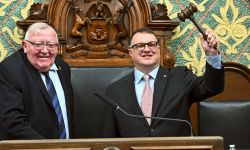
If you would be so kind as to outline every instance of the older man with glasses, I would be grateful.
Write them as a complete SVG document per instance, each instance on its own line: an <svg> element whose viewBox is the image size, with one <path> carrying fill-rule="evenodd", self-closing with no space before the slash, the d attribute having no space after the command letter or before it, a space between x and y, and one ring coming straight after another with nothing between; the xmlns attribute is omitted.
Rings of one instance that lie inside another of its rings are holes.
<svg viewBox="0 0 250 150"><path fill-rule="evenodd" d="M22 45L23 48L8 57L0 63L0 140L34 139L67 139L73 137L74 132L73 117L73 91L70 81L71 73L69 65L57 56L58 52L58 39L56 31L52 27L45 23L38 23L31 24L26 33Z"/></svg>
<svg viewBox="0 0 250 150"><path fill-rule="evenodd" d="M173 68L165 68L160 65L160 46L158 45L158 41L154 33L149 28L142 28L135 31L132 35L130 45L129 53L134 63L134 71L130 74L108 86L106 90L106 96L114 101L124 110L128 113L139 116L145 116L145 118L132 117L124 114L121 111L113 110L107 105L107 113L103 115L103 137L148 137L171 136L188 136L192 135L191 131L189 113L189 108L194 102L198 102L222 92L224 88L224 71L220 53L218 49L219 43L215 36L213 36L208 30L206 33L208 37L206 42L200 35L201 45L205 52L207 57L206 70L203 76L199 77L195 75L186 66L177 66ZM150 117L169 118L167 119L155 119Z"/></svg>

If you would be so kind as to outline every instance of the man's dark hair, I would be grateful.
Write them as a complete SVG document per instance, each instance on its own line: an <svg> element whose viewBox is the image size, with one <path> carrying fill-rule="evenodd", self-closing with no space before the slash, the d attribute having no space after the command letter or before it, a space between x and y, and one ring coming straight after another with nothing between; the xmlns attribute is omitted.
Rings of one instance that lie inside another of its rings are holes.
<svg viewBox="0 0 250 150"><path fill-rule="evenodd" d="M146 33L153 34L156 38L156 36L152 30L146 27L142 27L144 28L140 28L136 30L132 33L132 35L130 39L129 45L130 45L133 38L136 33Z"/></svg>

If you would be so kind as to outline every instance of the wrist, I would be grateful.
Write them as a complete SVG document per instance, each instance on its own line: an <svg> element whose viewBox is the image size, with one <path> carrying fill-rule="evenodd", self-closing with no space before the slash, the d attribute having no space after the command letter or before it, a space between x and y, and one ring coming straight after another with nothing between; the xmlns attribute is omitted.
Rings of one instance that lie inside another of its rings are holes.
<svg viewBox="0 0 250 150"><path fill-rule="evenodd" d="M205 51L205 54L208 56L216 56L221 54L222 53L218 50L212 49L214 50L209 51Z"/></svg>

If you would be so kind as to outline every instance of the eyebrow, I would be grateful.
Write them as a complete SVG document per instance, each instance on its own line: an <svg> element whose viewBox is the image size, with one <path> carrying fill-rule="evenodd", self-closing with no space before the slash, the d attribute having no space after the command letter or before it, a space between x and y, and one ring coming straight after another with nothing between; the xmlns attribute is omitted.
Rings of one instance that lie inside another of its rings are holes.
<svg viewBox="0 0 250 150"><path fill-rule="evenodd" d="M40 41L36 41L24 40L32 44L39 44L37 43L41 44L39 43L46 44L60 44L57 42L46 42Z"/></svg>
<svg viewBox="0 0 250 150"><path fill-rule="evenodd" d="M145 42L141 42L131 45L130 44L130 48L131 48L136 45L139 44L147 44L153 42L159 43L158 39L157 41L153 41Z"/></svg>

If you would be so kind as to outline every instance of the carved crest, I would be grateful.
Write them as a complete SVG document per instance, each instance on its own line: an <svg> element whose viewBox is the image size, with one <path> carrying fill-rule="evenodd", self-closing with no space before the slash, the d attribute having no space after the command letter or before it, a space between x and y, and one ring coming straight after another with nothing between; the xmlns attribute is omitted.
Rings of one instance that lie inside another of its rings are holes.
<svg viewBox="0 0 250 150"><path fill-rule="evenodd" d="M107 19L91 19L89 20L88 18L87 27L87 36L88 34L87 38L88 42L92 44L104 44L108 42L109 38L109 36L108 36L110 31L108 29L109 20Z"/></svg>
<svg viewBox="0 0 250 150"><path fill-rule="evenodd" d="M66 47L66 51L70 54L70 56L74 58L83 57L96 59L97 58L110 58L114 57L123 58L127 58L128 56L127 46L128 38L128 33L126 27L124 23L124 18L127 11L132 4L132 1L130 0L127 3L123 8L119 10L119 14L116 18L111 12L109 6L113 4L114 6L116 1L108 0L99 0L91 1L85 0L84 2L89 5L89 8L84 15L83 11L76 2L72 2L72 8L74 21L71 31L72 42Z"/></svg>

